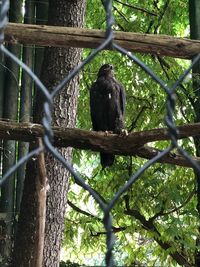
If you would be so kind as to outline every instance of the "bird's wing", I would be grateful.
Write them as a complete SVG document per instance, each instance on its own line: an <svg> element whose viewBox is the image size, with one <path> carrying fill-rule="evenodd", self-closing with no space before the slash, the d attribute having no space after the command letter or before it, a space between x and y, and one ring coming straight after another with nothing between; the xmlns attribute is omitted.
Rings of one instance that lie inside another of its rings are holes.
<svg viewBox="0 0 200 267"><path fill-rule="evenodd" d="M120 95L120 104L121 110L123 115L125 111L125 106L126 98L125 91L122 85L119 83Z"/></svg>
<svg viewBox="0 0 200 267"><path fill-rule="evenodd" d="M98 110L97 109L98 107L96 101L97 103L97 97L98 99L97 92L98 86L96 82L94 83L93 83L90 89L90 104L91 118L93 127L93 131L94 130L98 131L99 130L98 127L98 112L97 114Z"/></svg>

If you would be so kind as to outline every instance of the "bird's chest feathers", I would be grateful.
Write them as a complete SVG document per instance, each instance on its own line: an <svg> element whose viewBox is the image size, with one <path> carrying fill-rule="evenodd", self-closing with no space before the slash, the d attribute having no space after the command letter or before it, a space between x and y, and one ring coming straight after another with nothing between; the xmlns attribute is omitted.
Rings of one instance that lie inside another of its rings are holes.
<svg viewBox="0 0 200 267"><path fill-rule="evenodd" d="M110 93L108 93L108 99L110 100L112 98L112 94Z"/></svg>
<svg viewBox="0 0 200 267"><path fill-rule="evenodd" d="M99 88L99 95L102 100L102 101L109 102L113 102L116 97L117 93L117 89L115 85L112 80L108 80L104 79L106 80L102 81L101 86Z"/></svg>

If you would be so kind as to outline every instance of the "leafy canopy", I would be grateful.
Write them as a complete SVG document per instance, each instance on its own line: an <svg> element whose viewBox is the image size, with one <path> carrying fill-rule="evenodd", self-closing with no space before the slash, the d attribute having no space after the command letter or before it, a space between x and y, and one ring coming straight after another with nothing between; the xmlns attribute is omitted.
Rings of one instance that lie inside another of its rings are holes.
<svg viewBox="0 0 200 267"><path fill-rule="evenodd" d="M132 187L118 201L112 212L114 229L116 236L115 256L117 265L141 264L143 266L179 266L175 259L169 255L175 253L180 253L192 264L194 260L194 252L196 248L196 242L198 215L196 210L195 179L192 169L178 167L165 164L155 164L148 169ZM128 58L115 51L107 51L103 50L84 69L81 74L81 85L78 110L77 127L85 129L91 129L91 125L89 105L89 89L96 76L99 67L106 62L114 65L116 77L125 87L127 100L126 113L126 126L128 130L137 131L161 127L165 127L166 105L166 92ZM87 265L103 265L104 255L106 250L104 229L102 222L103 213L93 199L82 189L75 185L72 178L68 197L70 202L79 209L69 208L66 215L65 234L63 246L67 253L67 259ZM184 0L180 1L173 0L169 1L113 0L113 12L115 19L114 29L122 31L171 35L183 37L188 37L189 33L188 2ZM102 172L98 153L76 150L74 154L74 166L88 184L102 195L106 201L110 200L119 189L129 178L133 174L142 167L146 160L134 157L117 156L114 166ZM185 60L149 55L138 54L136 55L170 86L174 83L190 62ZM195 98L192 87L191 75L190 74L177 90L176 108L174 118L177 125L193 122L194 118L194 112L191 100ZM86 23L86 28L105 29L105 13L100 1L92 0L87 2ZM193 139L181 140L180 145L190 154L195 154ZM155 142L151 145L162 150L168 146L170 142ZM91 49L84 49L83 59L90 55ZM163 244L169 244L168 248L164 249ZM128 209L133 211L128 213Z"/></svg>

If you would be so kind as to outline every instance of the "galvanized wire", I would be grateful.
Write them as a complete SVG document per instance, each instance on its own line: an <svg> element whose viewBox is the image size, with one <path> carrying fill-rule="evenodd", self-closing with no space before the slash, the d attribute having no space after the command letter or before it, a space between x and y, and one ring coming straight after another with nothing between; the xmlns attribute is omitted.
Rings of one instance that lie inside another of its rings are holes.
<svg viewBox="0 0 200 267"><path fill-rule="evenodd" d="M114 20L112 12L112 0L101 0L105 10L107 27L105 40L81 63L77 66L55 87L51 93L49 91L36 75L32 72L30 68L17 58L5 48L3 44L4 38L4 29L8 21L7 14L9 7L9 0L2 0L0 3L1 10L0 15L0 50L8 57L20 66L33 80L39 89L43 94L45 99L44 104L44 115L42 121L44 129L44 135L43 140L46 150L50 153L67 168L74 178L76 183L87 191L97 202L104 213L103 223L106 231L106 242L107 246L106 259L106 266L114 266L114 261L112 252L114 244L114 235L112 229L112 219L111 212L116 203L123 194L140 178L141 174L147 170L151 166L166 155L175 148L177 148L180 154L187 159L198 173L200 174L200 167L178 144L178 139L179 137L177 129L173 119L175 104L175 93L177 88L200 58L200 54L196 56L190 66L173 85L170 89L165 82L160 78L145 64L134 55L129 52L115 43L112 27ZM133 175L129 179L118 191L107 205L104 200L103 197L86 183L83 179L62 156L52 144L53 140L53 133L51 124L52 122L53 99L73 77L79 73L84 67L88 63L101 51L108 46L110 46L114 49L125 55L142 69L156 82L162 87L166 94L166 105L167 111L166 120L166 124L169 130L171 141L171 145L147 162ZM16 165L9 169L7 173L2 177L0 177L0 186L23 164L31 158L45 149L40 147L32 151L19 160Z"/></svg>

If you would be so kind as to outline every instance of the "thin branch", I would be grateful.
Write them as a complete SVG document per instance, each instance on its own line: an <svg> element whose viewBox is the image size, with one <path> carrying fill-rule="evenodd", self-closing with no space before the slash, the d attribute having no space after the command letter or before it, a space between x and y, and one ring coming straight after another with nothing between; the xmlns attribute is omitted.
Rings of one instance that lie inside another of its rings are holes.
<svg viewBox="0 0 200 267"><path fill-rule="evenodd" d="M188 119L187 109L185 113L184 109L186 105L185 103L185 99L183 103L182 98L178 92L177 90L176 92L177 100L179 101L176 101L180 103L180 111L183 117L187 123L190 123L190 119ZM189 98L190 97L187 97L190 102L191 105L192 103ZM193 112L194 114L194 109Z"/></svg>
<svg viewBox="0 0 200 267"><path fill-rule="evenodd" d="M117 7L116 8L113 4L113 8L126 22L130 22L129 21L124 14L124 13L118 10Z"/></svg>
<svg viewBox="0 0 200 267"><path fill-rule="evenodd" d="M126 230L126 228L129 226L125 227L112 227L113 233L116 233ZM104 231L100 232L92 233L91 231L91 236L94 236L92 237L96 236L105 235L108 233Z"/></svg>
<svg viewBox="0 0 200 267"><path fill-rule="evenodd" d="M93 218L103 223L103 219L96 217L96 216L81 209L75 205L70 201L68 199L68 202L67 202L70 207L77 212L91 218ZM128 227L118 227L112 226L112 229L114 233L121 232L119 231L123 231ZM106 232L102 231L104 232L100 232L92 233L91 231L91 236L98 236L104 234L105 236Z"/></svg>
<svg viewBox="0 0 200 267"><path fill-rule="evenodd" d="M119 29L123 32L125 32L125 28L117 21L115 21L116 27L117 25ZM116 28L115 27L115 29L116 29Z"/></svg>
<svg viewBox="0 0 200 267"><path fill-rule="evenodd" d="M81 209L75 205L69 200L68 199L67 203L71 208L77 212L86 216L89 217L96 219L98 221L102 222L102 219L101 219L90 213Z"/></svg>
<svg viewBox="0 0 200 267"><path fill-rule="evenodd" d="M159 244L162 249L171 251L170 250L172 247L174 252L169 252L169 254L176 262L182 266L188 267L193 265L189 263L186 258L185 255L181 254L178 251L174 251L175 245L170 242L166 242L161 240L162 236L152 221L146 219L138 210L129 209L125 211L126 216L127 215L129 215L140 221L140 222L145 230L149 231L154 234L154 240Z"/></svg>
<svg viewBox="0 0 200 267"><path fill-rule="evenodd" d="M152 217L148 219L152 222L159 217L171 214L180 210L181 209L190 202L190 201L196 193L196 188L194 188L187 197L183 203L179 206L167 212L164 212L164 209L163 209Z"/></svg>
<svg viewBox="0 0 200 267"><path fill-rule="evenodd" d="M160 10L162 9L158 8L158 1L156 2L154 2L155 9L156 7L160 13L159 15L158 14L158 19L156 20L157 24L156 26L155 24L154 31L153 30L154 34L157 34L157 31L159 27L160 26L165 13L168 7L170 0L167 0L164 5L163 10L160 12ZM151 30L155 22L155 20L151 20L147 30L146 33L150 33Z"/></svg>
<svg viewBox="0 0 200 267"><path fill-rule="evenodd" d="M165 74L168 80L170 80L169 74L168 73L166 69L164 68L170 69L170 66L163 57L161 57L158 55L156 55L157 58L163 71ZM193 103L195 102L193 98L190 95L182 83L179 86L182 91L186 97L187 97L191 104L194 109L195 104ZM177 74L178 73L176 73L172 70L171 72L173 76L174 80L177 80L178 79ZM186 115L185 117L184 112L182 112L183 115L187 122ZM179 99L180 103L182 104L180 97ZM176 94L178 95L177 91Z"/></svg>
<svg viewBox="0 0 200 267"><path fill-rule="evenodd" d="M157 31L159 27L161 24L162 20L169 5L170 1L171 0L166 0L165 4L164 5L163 9L158 19L158 22L154 29L154 34L157 34Z"/></svg>
<svg viewBox="0 0 200 267"><path fill-rule="evenodd" d="M136 10L141 11L149 15L156 16L157 16L157 14L151 11L146 10L148 9L143 8L130 4L124 3L118 0L113 0L116 2L124 6L126 6L132 8Z"/></svg>
<svg viewBox="0 0 200 267"><path fill-rule="evenodd" d="M168 80L170 80L170 78L165 68L165 67L169 68L169 66L163 58L159 56L157 56L157 58L163 71L164 72L166 77L167 77Z"/></svg>
<svg viewBox="0 0 200 267"><path fill-rule="evenodd" d="M149 108L150 107L144 106L143 105L140 111L139 111L136 117L132 122L130 126L128 128L128 132L132 132L133 130L136 126L139 119L145 110Z"/></svg>
<svg viewBox="0 0 200 267"><path fill-rule="evenodd" d="M186 88L185 88L183 84L180 84L179 86L182 91L188 99L193 108L194 110L195 108L195 100L190 94ZM175 81L176 80L178 79L177 75L173 70L172 73L174 77Z"/></svg>

